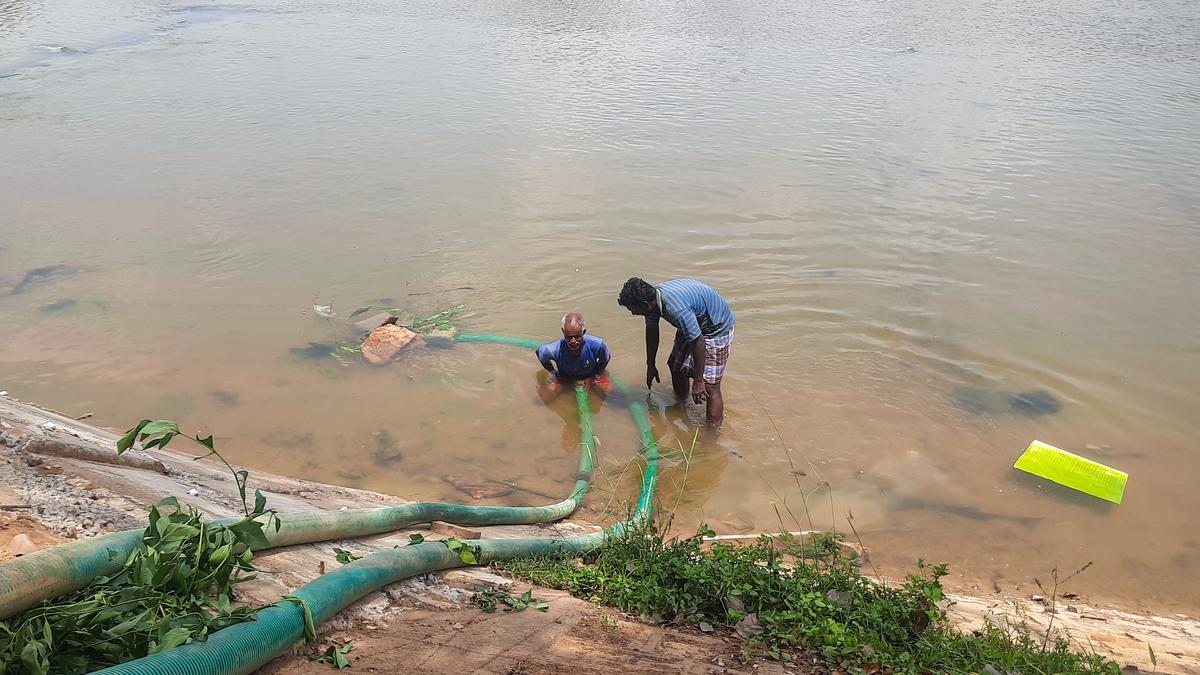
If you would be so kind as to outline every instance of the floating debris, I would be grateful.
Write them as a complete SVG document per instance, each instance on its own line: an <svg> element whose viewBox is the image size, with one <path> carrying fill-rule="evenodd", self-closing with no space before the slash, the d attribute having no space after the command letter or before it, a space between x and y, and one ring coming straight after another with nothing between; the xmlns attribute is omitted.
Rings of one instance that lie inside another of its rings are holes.
<svg viewBox="0 0 1200 675"><path fill-rule="evenodd" d="M460 304L426 317L414 316L411 325L411 330L417 333L435 333L443 331L454 331L455 327L453 320L459 317L466 309L466 304Z"/></svg>
<svg viewBox="0 0 1200 675"><path fill-rule="evenodd" d="M361 345L361 352L366 361L374 365L381 365L388 362L398 354L402 348L409 344L417 336L414 332L396 324L398 317L390 317L384 324L372 330Z"/></svg>
<svg viewBox="0 0 1200 675"><path fill-rule="evenodd" d="M1047 444L1034 440L1014 464L1015 468L1104 500L1118 504L1122 503L1128 475L1124 472Z"/></svg>

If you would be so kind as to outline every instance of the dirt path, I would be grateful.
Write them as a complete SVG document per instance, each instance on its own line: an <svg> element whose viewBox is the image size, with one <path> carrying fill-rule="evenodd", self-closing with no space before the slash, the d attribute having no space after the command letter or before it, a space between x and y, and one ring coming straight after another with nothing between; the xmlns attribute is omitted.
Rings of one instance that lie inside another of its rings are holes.
<svg viewBox="0 0 1200 675"><path fill-rule="evenodd" d="M434 673L471 672L503 674L532 673L718 673L725 672L786 673L825 673L810 667L783 667L776 663L741 664L738 659L739 639L651 626L622 617L619 612L598 608L557 590L534 589L535 596L550 603L547 612L534 611L485 613L468 600L476 587L509 583L487 572L462 570L447 573L442 580L403 583L392 589L386 601L360 608L359 617L328 634L331 638L350 640L354 649L349 655L355 671L388 673L404 671ZM331 667L310 660L305 649L296 654L279 658L260 671L266 675L326 674ZM518 595L531 587L516 583L511 592Z"/></svg>
<svg viewBox="0 0 1200 675"><path fill-rule="evenodd" d="M544 673L589 672L608 673L709 672L814 673L811 664L782 664L760 661L745 667L736 659L741 647L737 638L647 625L548 589L534 592L550 600L550 611L486 614L469 602L470 589L482 583L496 583L494 575L477 570L461 570L409 580L368 596L320 629L323 635L353 640L354 672L430 672ZM0 487L0 559L8 559L14 535L25 534L36 547L144 525L145 506L173 494L213 517L233 516L239 508L235 485L223 467L172 451L144 452L138 468L93 460L114 457L115 435L80 421L0 396ZM996 594L965 593L954 598L951 616L966 631L989 619L999 622L1024 620L1043 628L1052 616L1080 646L1091 646L1116 660L1152 672L1147 644L1155 648L1159 673L1200 673L1200 623L1184 615L1165 617L1094 606L1077 597L1059 605L1057 614L1050 614L1046 603ZM430 541L439 537L424 528L411 529L363 539L289 547L260 554L261 567L273 571L242 587L249 601L269 603L337 565L331 549L336 545L363 554L407 543L409 533L419 531ZM390 505L403 502L385 495L256 472L251 477L252 488L262 489L273 507L283 513ZM328 673L331 667L310 661L300 645L292 655L281 657L261 670L265 673ZM547 536L547 530L534 526L483 527L483 537ZM582 532L594 527L586 523L556 523L555 532ZM54 448L69 445L61 457Z"/></svg>

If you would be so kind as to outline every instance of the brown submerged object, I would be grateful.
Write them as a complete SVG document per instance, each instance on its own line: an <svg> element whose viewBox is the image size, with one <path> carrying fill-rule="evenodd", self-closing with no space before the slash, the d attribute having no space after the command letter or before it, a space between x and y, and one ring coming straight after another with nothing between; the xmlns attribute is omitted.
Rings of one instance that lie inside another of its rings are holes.
<svg viewBox="0 0 1200 675"><path fill-rule="evenodd" d="M397 317L390 317L384 324L370 331L361 346L362 355L367 362L376 365L382 365L394 358L399 351L413 340L417 336L414 332L401 326L396 325Z"/></svg>
<svg viewBox="0 0 1200 675"><path fill-rule="evenodd" d="M513 488L497 482L470 476L458 475L453 475L442 478L446 482L474 499L487 499L505 496L513 493Z"/></svg>

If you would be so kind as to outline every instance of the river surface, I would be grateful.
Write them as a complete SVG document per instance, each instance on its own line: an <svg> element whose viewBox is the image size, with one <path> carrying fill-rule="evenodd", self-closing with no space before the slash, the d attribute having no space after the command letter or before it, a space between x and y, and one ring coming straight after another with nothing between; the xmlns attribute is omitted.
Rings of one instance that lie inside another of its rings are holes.
<svg viewBox="0 0 1200 675"><path fill-rule="evenodd" d="M371 303L427 314L461 304L463 331L554 339L562 313L579 310L615 353L613 369L644 395L642 324L615 304L626 277L705 279L737 312L737 335L726 381L727 421L718 435L694 434L700 411L672 406L668 385L655 385L649 407L668 459L658 497L682 532L704 521L721 533L855 526L882 574L899 575L918 558L948 562L961 583L1034 593L1033 578L1095 562L1068 590L1129 604L1199 610L1200 431L1200 4L1190 0L972 0L954 4L881 0L684 2L273 0L240 4L118 0L0 0L0 390L121 430L143 417L174 417L187 429L211 434L232 459L252 467L422 499L473 501L446 477L483 476L513 483L513 494L477 503L538 503L565 493L574 478L577 440L572 400L538 401L538 365L526 350L478 345L414 349L385 369L324 357L303 348L354 337L343 318ZM1034 438L1088 455L1131 474L1124 505L1111 505L1015 472L1012 462ZM596 402L601 471L585 517L616 517L636 492L638 443L623 398Z"/></svg>

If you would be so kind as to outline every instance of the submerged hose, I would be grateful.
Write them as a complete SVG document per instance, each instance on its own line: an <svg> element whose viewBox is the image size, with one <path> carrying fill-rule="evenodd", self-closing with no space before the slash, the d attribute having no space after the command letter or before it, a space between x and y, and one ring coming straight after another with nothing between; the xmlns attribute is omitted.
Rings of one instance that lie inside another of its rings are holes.
<svg viewBox="0 0 1200 675"><path fill-rule="evenodd" d="M443 542L416 545L374 553L326 574L296 590L290 597L258 612L255 620L235 625L216 632L205 641L192 643L99 671L109 675L234 675L252 672L285 651L304 636L304 610L300 603L307 605L314 625L319 625L362 597L389 584L423 573L466 566ZM637 506L631 518L604 531L558 538L535 538L473 541L479 565L501 560L571 551L585 551L597 547L607 538L620 535L649 517L656 481L658 453L644 404L630 402L630 410L638 430L646 462ZM497 342L527 346L534 343L509 338L493 339L489 336L460 336L462 341ZM586 395L577 388L582 430ZM628 386L614 378L614 383L623 394L630 394ZM589 416L585 433L591 429Z"/></svg>
<svg viewBox="0 0 1200 675"><path fill-rule="evenodd" d="M582 386L575 389L581 435L580 462L574 488L567 498L554 504L528 507L472 506L435 502L420 502L380 508L278 514L280 528L263 528L269 544L264 549L338 539L347 539L389 532L420 523L439 521L475 526L543 523L566 518L576 510L589 489L594 463L595 447L588 396ZM82 588L95 578L118 573L144 534L144 528L127 530L57 546L36 553L0 563L0 620L6 619L45 600ZM505 344L523 347L537 347L538 343L523 339L484 335L460 336L460 341ZM220 524L236 523L239 519L231 518L214 521Z"/></svg>

